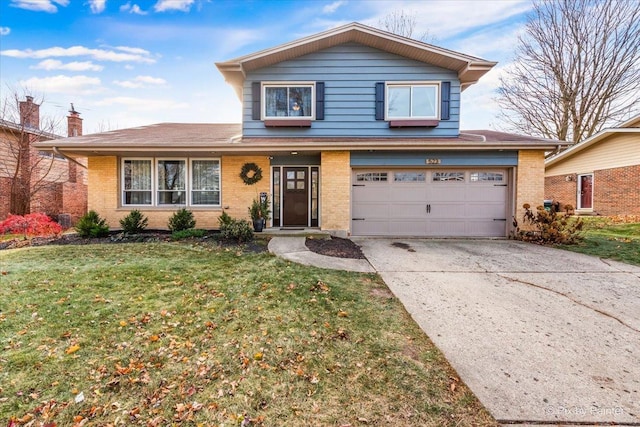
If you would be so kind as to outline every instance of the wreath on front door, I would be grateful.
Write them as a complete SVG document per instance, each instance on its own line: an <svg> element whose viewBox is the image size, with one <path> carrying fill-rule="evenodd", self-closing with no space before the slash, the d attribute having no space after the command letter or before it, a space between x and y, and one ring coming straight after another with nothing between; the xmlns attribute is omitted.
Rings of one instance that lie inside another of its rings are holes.
<svg viewBox="0 0 640 427"><path fill-rule="evenodd" d="M256 183L262 179L262 170L256 163L250 162L243 165L241 169L240 176L243 181L246 185L252 185Z"/></svg>

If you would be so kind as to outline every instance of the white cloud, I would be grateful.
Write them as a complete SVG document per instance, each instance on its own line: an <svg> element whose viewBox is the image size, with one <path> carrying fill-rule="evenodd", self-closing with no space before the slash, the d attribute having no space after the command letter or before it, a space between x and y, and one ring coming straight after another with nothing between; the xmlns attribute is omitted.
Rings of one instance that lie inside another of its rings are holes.
<svg viewBox="0 0 640 427"><path fill-rule="evenodd" d="M58 11L58 6L66 7L69 3L70 0L11 0L10 6L32 11L40 12L55 13Z"/></svg>
<svg viewBox="0 0 640 427"><path fill-rule="evenodd" d="M142 55L146 56L150 55L150 52L144 49L140 48L131 47L125 46L116 46L115 49L121 51L132 54L137 55Z"/></svg>
<svg viewBox="0 0 640 427"><path fill-rule="evenodd" d="M177 102L167 99L148 99L129 97L109 97L95 103L98 106L126 106L129 110L136 111L160 111L166 109L181 109L188 108L189 104L185 102Z"/></svg>
<svg viewBox="0 0 640 427"><path fill-rule="evenodd" d="M268 38L268 36L263 29L249 29L227 28L220 28L210 33L209 37L213 37L214 40L219 38L225 41L217 46L218 50L215 54L221 57L224 57L231 53L241 50L241 48L257 41L263 40Z"/></svg>
<svg viewBox="0 0 640 427"><path fill-rule="evenodd" d="M9 35L11 31L10 27L0 27L0 36L2 36Z"/></svg>
<svg viewBox="0 0 640 427"><path fill-rule="evenodd" d="M426 31L440 40L444 40L468 31L490 26L526 12L533 7L531 1L523 0L465 1L451 1L436 0L423 2L403 1L379 1L367 2L368 7L372 8L372 16L368 19L360 21L365 25L377 26L380 20L393 11L402 10L411 15L415 15L417 23L414 33L420 34Z"/></svg>
<svg viewBox="0 0 640 427"><path fill-rule="evenodd" d="M13 49L0 51L0 55L18 58L33 58L38 59L42 58L59 57L89 56L95 60L119 62L128 62L155 63L155 59L148 57L149 53L145 50L133 48L118 48L116 49L125 51L125 53L117 52L110 50L88 48L83 46L73 46L68 48L55 47L37 50L27 49L23 50ZM128 53L125 49L136 49L137 53Z"/></svg>
<svg viewBox="0 0 640 427"><path fill-rule="evenodd" d="M168 82L161 78L157 78L150 76L138 76L131 80L121 81L116 80L113 83L119 86L127 88L140 88L145 87L148 85L164 85Z"/></svg>
<svg viewBox="0 0 640 427"><path fill-rule="evenodd" d="M335 12L338 8L347 3L343 0L339 0L324 6L322 10L323 15L324 14L331 14Z"/></svg>
<svg viewBox="0 0 640 427"><path fill-rule="evenodd" d="M63 93L68 95L89 94L94 94L102 91L101 82L99 78L84 76L72 76L59 75L50 77L40 78L35 77L25 80L19 82L21 86L37 92L46 93Z"/></svg>
<svg viewBox="0 0 640 427"><path fill-rule="evenodd" d="M188 12L193 4L195 0L158 0L154 7L155 12L177 11Z"/></svg>
<svg viewBox="0 0 640 427"><path fill-rule="evenodd" d="M90 9L92 13L97 14L101 13L105 10L106 6L106 0L89 0Z"/></svg>
<svg viewBox="0 0 640 427"><path fill-rule="evenodd" d="M518 43L518 37L523 34L524 28L524 24L516 22L508 24L492 26L475 32L471 35L452 44L451 48L465 53L471 55L493 60L497 60L501 61L507 60L507 56L513 55L514 48Z"/></svg>
<svg viewBox="0 0 640 427"><path fill-rule="evenodd" d="M46 59L34 66L31 66L32 69L55 70L82 71L101 71L105 68L103 66L95 64L90 61L64 63L61 61L53 59Z"/></svg>
<svg viewBox="0 0 640 427"><path fill-rule="evenodd" d="M121 11L119 12L128 12L132 14L145 15L149 12L144 11L136 4L131 5L131 4L132 3L128 2L127 3L121 6L119 10Z"/></svg>

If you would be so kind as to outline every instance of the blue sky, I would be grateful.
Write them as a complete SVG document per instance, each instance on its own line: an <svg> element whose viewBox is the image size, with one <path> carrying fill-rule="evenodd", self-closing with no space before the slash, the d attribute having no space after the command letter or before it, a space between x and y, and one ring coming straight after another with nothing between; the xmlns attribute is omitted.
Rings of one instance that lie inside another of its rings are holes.
<svg viewBox="0 0 640 427"><path fill-rule="evenodd" d="M478 83L463 93L462 129L499 129L498 110L493 99L499 76L508 66L531 5L530 1L502 0L498 1L464 0L443 1L361 0L254 1L212 0L0 0L0 87L2 98L25 89L38 99L45 98L41 115L57 119L65 117L71 102L83 116L85 134L161 122L240 123L240 103L229 85L225 83L214 64L354 21L375 27L386 14L401 10L417 19L416 33L428 32L436 45L500 63Z"/></svg>

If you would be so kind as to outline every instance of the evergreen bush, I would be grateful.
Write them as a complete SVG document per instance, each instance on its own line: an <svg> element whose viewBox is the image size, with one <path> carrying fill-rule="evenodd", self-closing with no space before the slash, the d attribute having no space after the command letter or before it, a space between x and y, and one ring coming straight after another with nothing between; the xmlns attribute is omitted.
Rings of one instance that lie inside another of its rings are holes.
<svg viewBox="0 0 640 427"><path fill-rule="evenodd" d="M147 227L148 223L148 218L142 214L139 210L132 210L127 216L123 218L119 221L123 231L126 234L138 234L142 232Z"/></svg>
<svg viewBox="0 0 640 427"><path fill-rule="evenodd" d="M106 223L105 219L101 218L97 212L90 210L89 212L80 218L75 228L79 235L84 238L95 237L103 237L109 235L109 227Z"/></svg>
<svg viewBox="0 0 640 427"><path fill-rule="evenodd" d="M195 228L196 222L192 212L186 209L187 208L182 208L173 214L169 220L168 225L169 230L173 232L191 229Z"/></svg>

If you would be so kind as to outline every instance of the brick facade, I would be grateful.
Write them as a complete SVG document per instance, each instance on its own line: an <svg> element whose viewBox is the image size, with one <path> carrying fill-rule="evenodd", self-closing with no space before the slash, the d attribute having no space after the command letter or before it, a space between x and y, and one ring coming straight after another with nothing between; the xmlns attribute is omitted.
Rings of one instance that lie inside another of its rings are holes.
<svg viewBox="0 0 640 427"><path fill-rule="evenodd" d="M350 232L351 192L351 178L350 155L349 151L341 151L337 152L323 152L321 155L320 187L321 185L321 229L325 230L342 237L346 237Z"/></svg>
<svg viewBox="0 0 640 427"><path fill-rule="evenodd" d="M593 214L606 216L621 215L640 215L640 165L630 166L593 171ZM576 208L577 192L577 185L575 173L570 175L551 176L545 178L545 198L552 199L563 204L570 204ZM571 180L567 182L566 176L572 176Z"/></svg>
<svg viewBox="0 0 640 427"><path fill-rule="evenodd" d="M270 165L269 158L265 156L226 156L221 159L221 193L222 206L229 215L235 218L239 218L250 220L248 209L253 199L257 198L261 192L271 193L270 170ZM246 185L240 177L240 172L243 165L249 162L256 163L262 170L263 179L252 185ZM215 221L210 228L218 228L217 215L215 215ZM270 196L270 209L273 209L272 199Z"/></svg>
<svg viewBox="0 0 640 427"><path fill-rule="evenodd" d="M81 216L85 214L87 209L87 173L86 169L72 161L53 154L43 155L30 144L44 140L49 140L58 136L44 132L46 136L38 136L40 116L39 111L40 106L33 102L33 97L27 96L25 101L19 102L20 125L14 124L0 130L0 156L2 163L0 170L0 221L10 214L11 181L15 172L17 152L22 152L23 159L22 182L30 184L32 194L29 207L30 212L43 212L55 219L59 214L70 214L72 225ZM71 111L68 120L68 136L82 136L82 120L77 111ZM19 151L19 138L29 137L28 149ZM86 164L86 160L79 159L80 164Z"/></svg>
<svg viewBox="0 0 640 427"><path fill-rule="evenodd" d="M545 199L560 203L562 206L569 205L576 209L577 195L577 184L575 176L572 174L568 180L566 175L564 175L545 177Z"/></svg>
<svg viewBox="0 0 640 427"><path fill-rule="evenodd" d="M250 220L248 209L253 199L259 196L260 192L270 193L271 186L269 158L264 156L224 156L221 160L221 208L207 208L187 207L193 212L198 228L218 229L218 218L223 208L232 217ZM322 152L320 173L321 215L321 229L345 237L350 233L351 173L349 152ZM88 208L96 211L104 218L112 229L120 229L119 220L128 214L132 208L119 206L118 157L91 157L89 161L89 193ZM155 207L147 209L137 207L149 218L148 229L166 229L169 217L176 211L177 207L161 208ZM263 169L263 180L251 186L244 184L239 175L242 165L247 162L254 162Z"/></svg>
<svg viewBox="0 0 640 427"><path fill-rule="evenodd" d="M219 229L218 219L223 209L234 218L250 220L248 209L253 199L259 196L260 191L270 193L270 168L268 156L226 156L221 158L221 194L222 208L209 208L187 207L193 214L196 221L196 227L204 229ZM90 157L89 162L89 192L88 209L96 211L101 217L105 218L111 229L120 229L119 219L125 217L134 207L120 207L118 157ZM149 218L148 229L167 229L168 220L180 207L135 207ZM239 176L242 165L248 162L254 162L263 170L263 179L254 185L246 185Z"/></svg>
<svg viewBox="0 0 640 427"><path fill-rule="evenodd" d="M514 203L515 207L515 216L523 229L522 219L525 211L522 206L526 203L534 209L538 206L544 203L544 151L520 150L518 157L518 165L516 175L516 191Z"/></svg>

